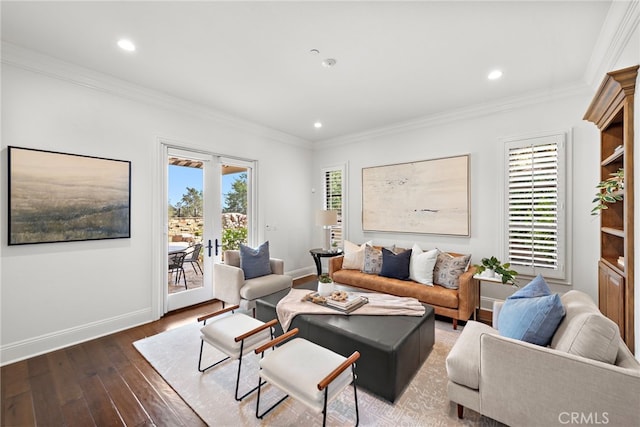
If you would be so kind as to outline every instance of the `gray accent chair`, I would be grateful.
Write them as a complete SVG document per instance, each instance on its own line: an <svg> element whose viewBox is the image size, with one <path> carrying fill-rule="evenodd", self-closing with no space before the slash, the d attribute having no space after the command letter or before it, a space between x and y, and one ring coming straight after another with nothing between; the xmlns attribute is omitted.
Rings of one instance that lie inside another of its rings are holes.
<svg viewBox="0 0 640 427"><path fill-rule="evenodd" d="M244 272L240 266L240 252L236 250L226 250L223 255L224 263L214 263L214 297L220 300L225 304L238 305L244 310L252 310L255 318L256 300L267 295L292 287L292 277L284 274L284 261L280 259L270 258L270 264L272 273L267 275L245 280Z"/></svg>
<svg viewBox="0 0 640 427"><path fill-rule="evenodd" d="M566 312L548 347L541 346L500 336L497 330L485 324L469 320L446 360L448 379L447 389L450 400L458 404L458 417L462 418L464 407L509 425L528 426L561 426L581 420L581 424L606 424L620 426L640 425L640 364L622 341L617 324L602 315L589 296L573 289L560 297ZM496 325L502 303L495 303L493 325Z"/></svg>

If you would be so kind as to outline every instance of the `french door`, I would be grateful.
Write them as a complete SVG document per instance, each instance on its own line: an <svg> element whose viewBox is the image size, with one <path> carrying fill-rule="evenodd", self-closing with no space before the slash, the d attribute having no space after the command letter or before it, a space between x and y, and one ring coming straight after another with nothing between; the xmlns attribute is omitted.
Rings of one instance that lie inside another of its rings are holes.
<svg viewBox="0 0 640 427"><path fill-rule="evenodd" d="M163 288L165 289L164 312L170 311L213 299L213 263L222 261L222 249L235 249L242 243L251 242L254 214L253 174L254 164L250 161L227 158L210 153L163 145L165 194L164 249L167 261L164 270ZM184 257L180 263L180 255L184 253Z"/></svg>

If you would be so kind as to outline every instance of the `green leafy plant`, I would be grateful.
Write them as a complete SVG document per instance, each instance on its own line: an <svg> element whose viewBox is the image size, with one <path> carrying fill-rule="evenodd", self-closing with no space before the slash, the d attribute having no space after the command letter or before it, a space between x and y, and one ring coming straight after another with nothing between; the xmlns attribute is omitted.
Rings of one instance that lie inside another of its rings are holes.
<svg viewBox="0 0 640 427"><path fill-rule="evenodd" d="M503 284L515 284L515 277L520 273L510 268L510 263L506 263L502 264L495 256L493 256L489 258L483 258L480 264L474 265L477 274L480 274L487 270L492 270L501 276L501 280Z"/></svg>
<svg viewBox="0 0 640 427"><path fill-rule="evenodd" d="M324 273L318 276L318 281L321 283L332 283L333 281L331 277L326 273Z"/></svg>
<svg viewBox="0 0 640 427"><path fill-rule="evenodd" d="M222 248L224 251L229 250L238 250L240 247L240 243L245 244L247 241L248 232L246 227L242 227L238 228L227 228L223 229L222 242Z"/></svg>
<svg viewBox="0 0 640 427"><path fill-rule="evenodd" d="M621 167L617 172L610 174L610 178L600 182L596 187L598 190L595 197L592 202L597 204L591 211L591 215L598 215L603 210L608 209L607 203L608 204L614 203L623 199L623 197L621 193L624 188L624 171Z"/></svg>

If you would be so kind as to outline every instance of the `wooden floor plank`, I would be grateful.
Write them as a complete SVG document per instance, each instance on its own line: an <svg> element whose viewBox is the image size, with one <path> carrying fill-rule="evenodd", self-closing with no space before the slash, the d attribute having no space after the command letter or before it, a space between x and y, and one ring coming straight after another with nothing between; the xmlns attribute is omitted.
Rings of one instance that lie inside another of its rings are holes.
<svg viewBox="0 0 640 427"><path fill-rule="evenodd" d="M75 426L82 427L87 426L85 427L97 426L91 414L91 411L84 397L82 397L76 400L70 401L60 407L65 421L65 425L71 427Z"/></svg>
<svg viewBox="0 0 640 427"><path fill-rule="evenodd" d="M57 399L53 375L49 372L30 378L35 418L36 424L45 425L63 425L63 417L61 412L59 403Z"/></svg>
<svg viewBox="0 0 640 427"><path fill-rule="evenodd" d="M122 375L128 385L135 394L150 417L153 422L158 425L169 425L176 426L182 424L177 415L167 404L162 398L157 390L138 369L132 366L123 370Z"/></svg>
<svg viewBox="0 0 640 427"><path fill-rule="evenodd" d="M57 397L58 397L58 403L62 406L70 402L83 398L83 394L82 390L76 381L69 380L75 377L74 371L64 350L59 350L48 354L49 367L53 378Z"/></svg>
<svg viewBox="0 0 640 427"><path fill-rule="evenodd" d="M28 426L35 425L35 417L32 397L30 391L26 391L20 394L10 396L3 398L2 417L1 415L0 425L8 427L9 426Z"/></svg>
<svg viewBox="0 0 640 427"><path fill-rule="evenodd" d="M119 414L116 410L111 398L104 386L98 374L81 379L80 386L83 391L87 405L93 418L98 426L123 426L125 425Z"/></svg>
<svg viewBox="0 0 640 427"><path fill-rule="evenodd" d="M0 385L1 383L2 396L7 398L10 397L17 396L30 391L29 373L29 369L27 361L22 361L0 368Z"/></svg>

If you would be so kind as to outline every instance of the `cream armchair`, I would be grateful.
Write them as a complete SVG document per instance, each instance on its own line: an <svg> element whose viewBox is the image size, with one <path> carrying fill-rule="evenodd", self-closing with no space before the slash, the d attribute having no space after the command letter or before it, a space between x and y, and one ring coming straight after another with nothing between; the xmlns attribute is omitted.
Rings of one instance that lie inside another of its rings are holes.
<svg viewBox="0 0 640 427"><path fill-rule="evenodd" d="M497 330L479 322L469 321L445 361L449 379L447 387L449 399L458 404L458 417L462 417L464 407L509 425L527 426L581 424L607 424L613 426L640 425L640 365L620 338L617 326L601 314L588 295L573 289L560 297L567 313L553 336L550 346L546 347L500 336ZM494 325L498 324L500 303L494 305Z"/></svg>
<svg viewBox="0 0 640 427"><path fill-rule="evenodd" d="M242 268L240 268L240 252L236 250L228 250L224 252L224 264L214 264L214 297L220 300L225 304L238 305L243 309L248 310L252 310L255 318L255 300L284 289L291 288L292 284L292 279L289 275L284 275L284 261L280 259L270 258L270 263L272 274L270 274L246 280Z"/></svg>

